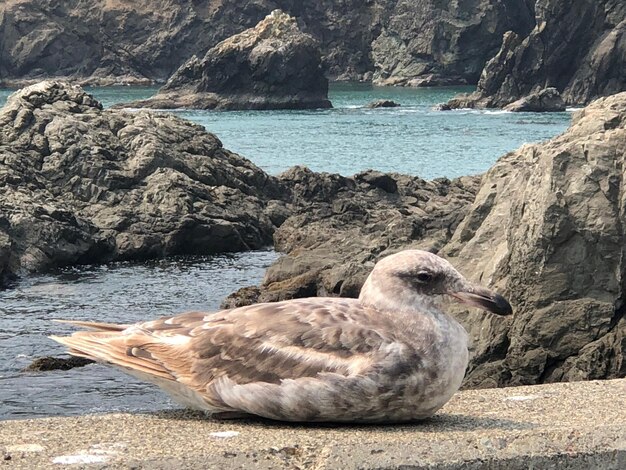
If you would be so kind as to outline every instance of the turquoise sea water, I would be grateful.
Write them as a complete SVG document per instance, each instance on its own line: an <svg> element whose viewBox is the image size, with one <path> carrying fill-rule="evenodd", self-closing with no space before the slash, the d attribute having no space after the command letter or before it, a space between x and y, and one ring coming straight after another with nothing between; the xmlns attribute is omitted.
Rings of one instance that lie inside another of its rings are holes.
<svg viewBox="0 0 626 470"><path fill-rule="evenodd" d="M93 365L74 370L31 373L21 371L36 357L62 354L63 348L45 337L50 334L68 334L72 327L50 322L54 318L77 319L129 323L193 309L214 310L226 295L242 286L257 284L277 255L272 250L211 257L189 257L140 263L115 263L105 266L86 266L62 269L22 279L0 295L0 420L55 415L68 415L98 412L152 410L176 407L158 389L105 366ZM276 174L295 164L307 165L313 169L350 175L368 168L413 174L428 178L444 176L452 177L486 171L499 156L525 143L547 139L564 130L570 121L570 113L517 114L494 111L434 111L431 107L468 88L409 89L379 88L357 84L339 84L331 86L330 97L335 107L329 110L240 112L176 111L178 115L202 124L222 140L225 147L247 157L270 173ZM106 105L151 96L157 89L119 87L88 90ZM391 99L402 104L400 108L371 110L362 106L375 99ZM0 106L11 91L0 89Z"/></svg>
<svg viewBox="0 0 626 470"><path fill-rule="evenodd" d="M294 165L305 165L317 171L336 172L347 176L371 168L382 171L406 173L430 179L437 177L454 177L484 172L503 154L517 148L524 143L545 140L563 131L570 122L570 113L511 113L495 110L480 111L462 110L443 112L431 109L438 103L444 102L459 92L471 91L470 87L456 88L409 88L375 87L365 84L333 84L328 95L335 108L326 110L284 111L174 111L178 115L201 124L220 138L225 147L246 157L271 174L277 174ZM148 97L155 93L156 88L113 87L88 89L104 106ZM400 108L368 109L363 106L376 99L390 99L402 104ZM0 90L0 105L6 100L7 90Z"/></svg>

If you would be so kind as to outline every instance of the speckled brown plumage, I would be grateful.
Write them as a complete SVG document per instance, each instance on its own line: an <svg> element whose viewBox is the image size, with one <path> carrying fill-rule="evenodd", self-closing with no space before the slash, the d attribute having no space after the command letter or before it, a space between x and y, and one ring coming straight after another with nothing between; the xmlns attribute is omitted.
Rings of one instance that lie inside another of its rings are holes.
<svg viewBox="0 0 626 470"><path fill-rule="evenodd" d="M192 312L129 326L77 322L97 330L76 332L71 337L53 338L67 346L72 354L112 364L160 386L185 405L215 413L250 413L274 419L293 421L393 422L420 419L431 415L445 403L459 387L467 364L467 335L459 324L437 308L434 299L444 293L502 314L510 313L510 306L499 296L469 283L446 261L430 253L411 249L383 259L376 266L364 286L359 299L331 298L311 298L253 305L214 313Z"/></svg>

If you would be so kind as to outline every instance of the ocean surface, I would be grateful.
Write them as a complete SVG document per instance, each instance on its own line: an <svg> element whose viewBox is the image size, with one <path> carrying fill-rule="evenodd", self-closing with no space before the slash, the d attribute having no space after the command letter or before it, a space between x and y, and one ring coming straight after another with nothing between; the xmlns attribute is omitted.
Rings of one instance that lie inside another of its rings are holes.
<svg viewBox="0 0 626 470"><path fill-rule="evenodd" d="M445 112L433 110L433 106L446 101L457 93L472 91L472 87L414 88L374 87L364 84L336 84L330 88L329 97L335 108L326 110L284 111L174 111L178 115L198 123L219 137L226 148L246 157L271 174L277 174L294 165L305 165L316 171L324 171L349 176L370 168L386 172L397 172L415 175L428 179L469 175L485 172L498 157L524 143L545 140L563 131L570 122L570 113L510 113L497 110L461 110ZM156 92L156 88L111 87L87 90L106 106L115 103L147 98ZM376 99L389 99L401 104L399 108L368 109L363 106ZM8 90L0 90L0 105L4 103Z"/></svg>
<svg viewBox="0 0 626 470"><path fill-rule="evenodd" d="M67 371L23 372L24 368L37 357L62 354L62 348L46 337L51 334L68 334L73 328L50 321L55 318L105 321L127 323L190 310L216 310L224 297L238 288L259 283L266 269L279 255L269 250L241 254L205 257L187 257L141 263L115 263L104 266L86 266L62 269L21 279L8 289L0 291L0 420L47 416L119 411L150 411L175 407L158 389L105 366L92 365ZM315 170L351 175L369 168L390 172L408 173L426 178L453 177L484 172L503 154L523 144L547 139L563 131L570 123L570 113L548 113L542 114L463 110L446 112L434 111L432 107L469 88L430 88L420 89L380 88L359 84L332 85L329 93L334 109L311 111L244 111L240 112L176 111L177 115L195 121L218 135L225 147L248 158L269 173L277 174L294 165L305 165ZM105 105L148 97L155 92L155 88L114 87L89 89ZM376 99L390 99L402 104L400 108L368 109L363 106ZM4 103L11 90L0 90L0 106Z"/></svg>

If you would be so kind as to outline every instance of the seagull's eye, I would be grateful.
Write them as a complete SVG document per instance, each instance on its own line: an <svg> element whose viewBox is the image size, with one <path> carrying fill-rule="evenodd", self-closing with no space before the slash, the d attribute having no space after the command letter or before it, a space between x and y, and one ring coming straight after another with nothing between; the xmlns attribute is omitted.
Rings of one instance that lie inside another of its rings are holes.
<svg viewBox="0 0 626 470"><path fill-rule="evenodd" d="M417 273L416 277L417 281L421 283L426 284L432 281L433 277L433 275L429 272L424 271Z"/></svg>

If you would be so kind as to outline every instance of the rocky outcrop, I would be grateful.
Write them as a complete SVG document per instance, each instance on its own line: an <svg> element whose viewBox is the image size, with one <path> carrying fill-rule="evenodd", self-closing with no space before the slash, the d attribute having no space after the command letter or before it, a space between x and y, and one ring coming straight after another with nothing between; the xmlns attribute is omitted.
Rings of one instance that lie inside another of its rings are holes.
<svg viewBox="0 0 626 470"><path fill-rule="evenodd" d="M373 108L371 109L380 108L390 108L399 107L402 105L392 100L379 99L381 100L376 100L371 102L366 105L367 108Z"/></svg>
<svg viewBox="0 0 626 470"><path fill-rule="evenodd" d="M247 160L224 149L216 136L189 122L160 113L107 110L80 88L57 82L43 82L14 93L0 112L0 241L0 280L22 272L41 271L53 266L160 257L178 254L197 254L245 250L271 244L275 238L277 248L295 254L302 243L321 261L315 265L303 251L298 263L313 263L311 270L295 266L292 271L312 276L321 264L329 269L329 277L313 287L293 287L301 292L354 295L375 254L391 249L419 235L436 249L444 245L477 191L477 178L428 182L419 178L368 171L351 178L295 168L276 178L268 175ZM297 295L280 284L290 273L271 274L276 298ZM339 258L334 258L337 244L351 264L338 272ZM253 288L239 302L259 297ZM362 244L342 236L349 228L355 241L364 236ZM351 270L355 276L347 281L335 282ZM364 256L358 251L371 245L372 251Z"/></svg>
<svg viewBox="0 0 626 470"><path fill-rule="evenodd" d="M267 272L260 290L244 289L227 299L224 305L230 306L257 301L273 301L296 297L323 295L358 296L362 284L378 258L402 247L417 246L437 251L447 243L474 199L480 177L468 177L452 180L442 179L426 181L416 177L394 174L390 175L372 171L361 173L351 178L316 172L297 166L278 177L290 190L294 212L277 230L274 237L276 249L287 254L276 262Z"/></svg>
<svg viewBox="0 0 626 470"><path fill-rule="evenodd" d="M526 384L555 381L618 377L626 375L626 320L623 313L626 296L625 232L626 216L623 202L626 198L623 170L626 166L626 92L593 103L575 116L571 127L562 135L544 144L527 145L501 158L485 176L473 207L442 252L462 271L495 287L510 299L516 313L510 323L498 322L487 316L464 312L460 317L475 339L475 350L467 380L468 385L481 387Z"/></svg>
<svg viewBox="0 0 626 470"><path fill-rule="evenodd" d="M199 126L170 115L103 110L99 103L79 88L56 82L44 82L14 93L0 112L0 268L4 278L21 271L35 271L58 265L101 262L116 259L141 259L188 253L210 253L245 250L270 245L275 226L282 221L279 183L247 160L224 149L219 139Z"/></svg>
<svg viewBox="0 0 626 470"><path fill-rule="evenodd" d="M118 105L134 107L147 107L161 109L184 108L217 109L308 109L332 107L328 98L328 81L323 74L319 45L313 37L300 31L295 19L276 9L255 27L225 40L209 50L201 61L194 57L181 66L155 96L149 99Z"/></svg>
<svg viewBox="0 0 626 470"><path fill-rule="evenodd" d="M409 85L469 82L475 83L484 64L498 49L502 33L510 29L525 36L532 27L533 13L526 0L436 2L432 0L402 1L375 0L366 2L356 0L305 2L290 0L263 0L228 2L209 0L182 1L172 0L93 0L89 3L82 0L4 0L0 5L0 78L14 85L17 79L64 77L91 84L164 82L173 72L194 55L201 57L216 44L255 25L273 10L278 8L297 18L302 30L320 41L323 61L329 77L339 79L370 79L375 70L377 81Z"/></svg>
<svg viewBox="0 0 626 470"><path fill-rule="evenodd" d="M534 93L533 93L510 104L504 107L504 110L515 112L562 112L566 110L565 103L564 103L560 94L555 88L547 88Z"/></svg>
<svg viewBox="0 0 626 470"><path fill-rule="evenodd" d="M380 85L425 86L437 86L476 83L485 64L499 49L502 34L510 30L526 35L533 28L533 13L527 2L520 0L491 1L473 0L466 2L438 2L431 0L401 0L393 3L388 20L384 23L381 33L372 43L372 56L375 67L373 82Z"/></svg>
<svg viewBox="0 0 626 470"><path fill-rule="evenodd" d="M626 90L626 3L609 0L594 1L590 0L542 0L536 3L536 26L527 36L509 32L505 34L500 50L486 65L481 75L476 92L468 96L462 96L450 103L452 107L503 107L514 101L543 89L552 87L560 92L565 103L571 105L585 104L595 98L612 94Z"/></svg>

